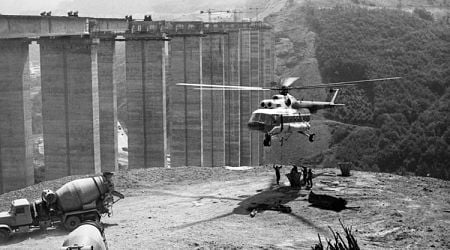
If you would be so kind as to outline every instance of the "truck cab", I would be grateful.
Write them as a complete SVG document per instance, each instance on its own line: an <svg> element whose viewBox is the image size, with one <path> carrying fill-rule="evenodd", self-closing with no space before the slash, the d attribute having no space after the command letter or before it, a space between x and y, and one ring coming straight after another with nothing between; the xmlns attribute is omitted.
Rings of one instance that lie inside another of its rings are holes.
<svg viewBox="0 0 450 250"><path fill-rule="evenodd" d="M22 226L26 226L32 224L33 219L32 218L31 210L30 206L31 206L30 202L26 199L20 199L12 201L10 210L7 212L0 212L0 225L7 225L12 229L18 228L18 227Z"/></svg>

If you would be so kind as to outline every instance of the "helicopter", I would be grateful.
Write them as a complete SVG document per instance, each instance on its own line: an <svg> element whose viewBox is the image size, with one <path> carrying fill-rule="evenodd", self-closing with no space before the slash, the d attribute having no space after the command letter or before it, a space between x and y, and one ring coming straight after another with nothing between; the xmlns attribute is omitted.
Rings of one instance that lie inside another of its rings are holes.
<svg viewBox="0 0 450 250"><path fill-rule="evenodd" d="M278 136L282 146L283 140L287 140L291 134L296 132L307 137L310 142L314 142L315 138L315 134L311 132L311 114L317 112L318 110L337 107L346 105L334 103L341 87L353 86L380 81L384 81L400 79L402 77L391 77L365 80L349 81L330 83L323 83L293 87L291 85L299 79L299 77L289 77L280 80L279 86L273 87L238 86L205 84L183 83L177 83L177 85L194 87L199 90L244 91L278 91L278 94L273 95L271 99L265 99L260 102L260 107L252 113L247 124L249 129L264 133L264 138L263 145L267 147L271 146L272 136ZM317 89L320 88L328 88L332 94L330 101L310 101L298 100L288 92L293 89ZM277 84L275 81L270 84Z"/></svg>

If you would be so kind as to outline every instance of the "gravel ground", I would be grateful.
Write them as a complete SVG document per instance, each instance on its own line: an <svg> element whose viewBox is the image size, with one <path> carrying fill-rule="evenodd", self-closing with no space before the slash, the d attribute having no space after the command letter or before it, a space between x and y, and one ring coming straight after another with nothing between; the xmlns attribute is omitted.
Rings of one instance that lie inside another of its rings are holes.
<svg viewBox="0 0 450 250"><path fill-rule="evenodd" d="M315 169L313 192L347 199L349 209L338 212L311 207L307 200L309 191L291 189L283 174L281 186L274 185L274 170L268 166L242 171L231 171L224 168L211 168L189 167L166 169L160 168L131 170L116 173L114 177L117 190L125 194L126 198L116 203L111 217L102 218L108 243L111 249L309 249L318 242L317 234L327 238L331 237L329 227L342 233L339 219L347 226L352 226L354 234L363 249L409 248L418 249L450 249L449 231L450 227L450 182L431 178L407 177L387 174L353 171L351 177L340 177L335 169ZM0 246L0 249L46 249L59 247L68 233L57 227L42 233L39 229L28 232L15 234L7 245ZM58 180L40 184L21 190L1 195L1 207L7 207L11 199L25 197L38 198L43 188L55 189L75 177L68 177ZM270 210L258 212L255 217L249 216L252 207L259 204L274 204L278 202L291 207L293 213L287 214ZM291 169L284 166L283 170L286 174Z"/></svg>

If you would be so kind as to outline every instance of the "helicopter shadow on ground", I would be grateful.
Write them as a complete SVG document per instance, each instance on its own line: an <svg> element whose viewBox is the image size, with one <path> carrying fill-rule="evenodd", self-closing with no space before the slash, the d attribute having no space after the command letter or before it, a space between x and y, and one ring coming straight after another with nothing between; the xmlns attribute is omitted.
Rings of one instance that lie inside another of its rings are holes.
<svg viewBox="0 0 450 250"><path fill-rule="evenodd" d="M233 215L233 214L249 216L251 220L250 215L255 209L259 214L267 210L274 210L281 205L284 206L288 203L297 199L298 198L308 196L304 192L299 189L295 189L288 186L272 185L263 190L258 190L258 193L245 199L238 203L238 206L231 212L219 215L215 217L181 225L173 228L176 229L185 229L199 224L213 221ZM290 212L289 215L302 223L322 232L324 230L317 226L309 220L299 215Z"/></svg>
<svg viewBox="0 0 450 250"><path fill-rule="evenodd" d="M272 186L268 189L261 192L239 203L239 206L234 209L233 212L235 214L248 215L252 215L252 212L257 211L257 213L261 213L267 210L273 210L283 212L302 223L314 229L318 232L324 233L326 230L318 226L308 219L302 216L291 211L289 206L289 212L281 211L279 209L282 204L281 208L285 207L290 202L296 200L300 197L304 197L308 196L309 191L293 188L289 186L278 186L272 184ZM301 199L304 201L307 199Z"/></svg>
<svg viewBox="0 0 450 250"><path fill-rule="evenodd" d="M69 233L61 226L56 226L54 227L50 227L45 230L37 228L33 228L28 232L16 232L12 233L9 239L6 243L0 244L0 246L6 246L16 244L24 241L28 239L33 239L38 240L43 239L47 237L52 237L66 235Z"/></svg>
<svg viewBox="0 0 450 250"><path fill-rule="evenodd" d="M232 210L234 214L246 215L250 215L251 212L256 209L260 213L266 210L274 210L273 207L280 205L284 205L300 197L306 196L306 194L302 194L301 190L292 188L289 186L280 186L272 184L269 188L263 190L255 195L251 196L240 202L236 208Z"/></svg>

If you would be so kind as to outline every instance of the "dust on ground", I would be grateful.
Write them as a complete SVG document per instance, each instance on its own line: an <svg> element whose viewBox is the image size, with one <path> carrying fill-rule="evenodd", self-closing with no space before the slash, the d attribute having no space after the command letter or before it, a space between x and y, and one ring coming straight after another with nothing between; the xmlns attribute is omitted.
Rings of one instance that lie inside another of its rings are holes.
<svg viewBox="0 0 450 250"><path fill-rule="evenodd" d="M347 226L352 226L355 235L362 249L409 248L428 249L434 247L438 249L450 248L449 232L450 228L450 182L431 178L419 177L405 177L388 174L352 171L352 177L340 177L337 169L315 169L314 186L312 190L316 193L331 195L347 199L349 208L339 212L311 207L307 200L309 191L291 189L288 185L287 178L282 174L282 186L274 186L274 172L270 165L241 171L228 170L224 168L203 168L197 167L138 169L116 173L115 180L117 190L125 194L126 198L116 203L111 217L102 218L108 243L111 249L289 249L308 249L318 242L317 234L330 239L331 235L328 226L341 233L339 218ZM43 232L38 229L31 232L14 234L8 245L1 246L0 249L46 249L60 247L67 234L62 228L56 227ZM293 213L287 214L269 210L259 212L252 219L248 208L258 204L274 204L279 202L291 207ZM24 196L38 198L43 187L42 185L1 195L0 205L5 208L10 201L5 198ZM72 178L66 178L47 184L56 188ZM286 166L281 169L287 174L291 168Z"/></svg>

